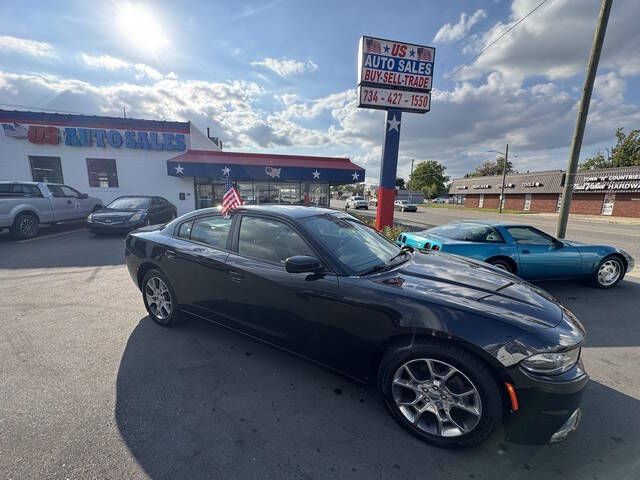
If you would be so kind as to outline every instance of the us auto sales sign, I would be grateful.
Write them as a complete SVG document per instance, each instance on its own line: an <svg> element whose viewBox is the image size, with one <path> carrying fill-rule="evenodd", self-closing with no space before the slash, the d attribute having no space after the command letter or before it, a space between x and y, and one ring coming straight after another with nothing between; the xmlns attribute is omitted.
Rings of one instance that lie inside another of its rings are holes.
<svg viewBox="0 0 640 480"><path fill-rule="evenodd" d="M359 106L369 108L394 108L421 113L429 112L430 106L430 91L432 87L433 70L435 51L434 47L404 43L395 41L363 36L360 41L358 60L358 66Z"/></svg>

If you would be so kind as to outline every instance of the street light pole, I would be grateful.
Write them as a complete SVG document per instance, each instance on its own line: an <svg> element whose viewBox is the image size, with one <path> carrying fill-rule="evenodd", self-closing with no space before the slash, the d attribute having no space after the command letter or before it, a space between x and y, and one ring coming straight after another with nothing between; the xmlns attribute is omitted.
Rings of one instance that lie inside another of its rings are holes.
<svg viewBox="0 0 640 480"><path fill-rule="evenodd" d="M563 190L561 206L557 224L556 235L559 239L565 237L576 173L589 107L593 87L611 8L613 0L602 0L599 15L599 20L595 32L584 85L571 146L571 152Z"/></svg>
<svg viewBox="0 0 640 480"><path fill-rule="evenodd" d="M506 177L508 158L509 146L507 142L504 158L504 162L502 176L501 193L500 198L499 213L501 214L503 210L504 198L504 192Z"/></svg>
<svg viewBox="0 0 640 480"><path fill-rule="evenodd" d="M414 163L414 159L411 159L411 170L409 183L411 183L412 176L413 172ZM412 203L412 189L410 185L409 186L409 203Z"/></svg>

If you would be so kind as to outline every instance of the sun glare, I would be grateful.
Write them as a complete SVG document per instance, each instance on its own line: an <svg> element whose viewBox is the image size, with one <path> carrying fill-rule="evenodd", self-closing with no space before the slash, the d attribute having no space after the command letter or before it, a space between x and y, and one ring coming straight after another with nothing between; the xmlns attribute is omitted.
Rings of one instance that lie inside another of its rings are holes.
<svg viewBox="0 0 640 480"><path fill-rule="evenodd" d="M117 21L117 25L124 40L132 47L147 52L151 53L156 51L169 43L167 36L155 14L148 6L140 3L124 3L118 8Z"/></svg>

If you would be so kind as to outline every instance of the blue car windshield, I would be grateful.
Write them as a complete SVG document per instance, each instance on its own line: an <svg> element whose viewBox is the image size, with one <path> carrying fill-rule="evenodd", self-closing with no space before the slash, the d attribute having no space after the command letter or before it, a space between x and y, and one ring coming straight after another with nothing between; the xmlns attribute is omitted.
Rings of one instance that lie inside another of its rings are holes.
<svg viewBox="0 0 640 480"><path fill-rule="evenodd" d="M481 242L500 243L504 242L502 235L493 227L485 225L469 223L470 224L454 224L437 227L418 233L427 236L430 234L436 235L455 240L477 242Z"/></svg>
<svg viewBox="0 0 640 480"><path fill-rule="evenodd" d="M319 242L350 270L359 275L372 270L377 267L390 266L399 255L401 251L399 247L373 229L353 218L329 214L305 218L301 221L309 234Z"/></svg>

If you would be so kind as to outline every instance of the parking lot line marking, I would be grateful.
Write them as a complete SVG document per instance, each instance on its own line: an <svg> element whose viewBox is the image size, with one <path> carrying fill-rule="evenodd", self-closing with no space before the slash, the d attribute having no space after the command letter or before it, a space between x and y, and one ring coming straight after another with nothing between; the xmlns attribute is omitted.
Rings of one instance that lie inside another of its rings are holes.
<svg viewBox="0 0 640 480"><path fill-rule="evenodd" d="M42 236L30 239L20 240L15 243L24 243L51 238L68 234L83 230L85 229L83 228L79 228L77 229L64 232L59 232L59 233Z"/></svg>

